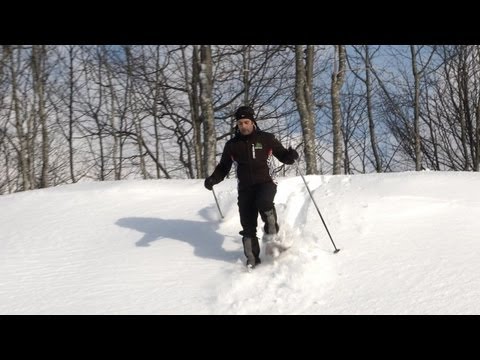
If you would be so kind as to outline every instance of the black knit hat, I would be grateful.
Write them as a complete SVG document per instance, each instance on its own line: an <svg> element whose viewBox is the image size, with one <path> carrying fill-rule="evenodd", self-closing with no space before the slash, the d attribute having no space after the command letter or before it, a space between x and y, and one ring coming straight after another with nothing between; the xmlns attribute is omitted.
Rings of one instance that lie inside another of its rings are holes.
<svg viewBox="0 0 480 360"><path fill-rule="evenodd" d="M255 122L255 117L254 110L249 106L242 106L238 108L235 113L235 118L236 120L245 119L249 119Z"/></svg>

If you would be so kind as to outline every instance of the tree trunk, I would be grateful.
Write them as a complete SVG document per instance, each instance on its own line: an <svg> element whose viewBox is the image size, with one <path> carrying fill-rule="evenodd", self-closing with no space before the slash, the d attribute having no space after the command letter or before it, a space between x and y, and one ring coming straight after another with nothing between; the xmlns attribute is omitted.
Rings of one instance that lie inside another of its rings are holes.
<svg viewBox="0 0 480 360"><path fill-rule="evenodd" d="M45 108L45 89L46 75L45 71L46 55L46 49L45 45L33 45L32 50L32 61L31 65L32 67L33 83L34 95L37 100L36 116L39 120L41 128L42 140L42 163L39 187L44 188L49 187L49 157L50 147L46 113Z"/></svg>
<svg viewBox="0 0 480 360"><path fill-rule="evenodd" d="M411 45L410 48L411 53L412 69L414 80L414 99L413 103L414 109L414 141L415 163L416 171L422 171L422 161L421 144L420 131L419 118L419 114L420 86L420 75L417 69L416 50L415 45Z"/></svg>
<svg viewBox="0 0 480 360"><path fill-rule="evenodd" d="M332 115L333 139L333 175L342 174L342 168L344 165L343 138L342 131L342 120L340 103L341 105L340 91L345 79L346 53L345 45L335 45L335 51L336 57L332 76L331 91ZM337 55L338 57L338 63L337 60Z"/></svg>
<svg viewBox="0 0 480 360"><path fill-rule="evenodd" d="M69 46L69 65L68 74L69 78L68 80L69 94L67 108L68 106L68 133L67 137L69 157L69 164L70 176L73 183L76 183L76 180L74 164L74 151L73 140L74 118L74 94L75 90L74 69L74 46Z"/></svg>
<svg viewBox="0 0 480 360"><path fill-rule="evenodd" d="M200 87L200 79L201 66L198 46L194 45L192 51L191 72L192 70L191 82L188 78L188 70L186 57L184 48L182 51L182 56L184 61L186 81L190 107L193 132L193 142L195 161L196 178L201 178L205 176L202 146L202 135L201 131L202 119L200 115L200 101L199 97Z"/></svg>
<svg viewBox="0 0 480 360"><path fill-rule="evenodd" d="M480 170L480 93L477 97L476 113L475 111L476 128L475 132L476 134L475 139L475 152L474 167L474 171L479 172ZM479 66L480 64L480 46L476 45L478 46L475 46L476 60L477 66Z"/></svg>
<svg viewBox="0 0 480 360"><path fill-rule="evenodd" d="M250 56L251 46L247 45L242 53L243 59L243 79L244 97L243 104L247 106L251 105L250 104Z"/></svg>
<svg viewBox="0 0 480 360"><path fill-rule="evenodd" d="M30 163L28 155L28 145L27 136L24 131L23 126L23 117L21 113L21 105L18 97L17 70L18 65L14 57L16 52L12 46L5 45L4 50L6 53L6 58L10 57L11 85L11 92L15 121L16 135L20 145L16 148L18 157L18 167L21 178L21 190L28 190L32 189L32 185L30 173Z"/></svg>
<svg viewBox="0 0 480 360"><path fill-rule="evenodd" d="M200 74L201 104L202 116L204 127L204 140L205 170L204 177L213 173L216 165L216 144L215 123L213 105L213 72L212 53L210 45L202 45L200 49L200 55L201 70Z"/></svg>
<svg viewBox="0 0 480 360"><path fill-rule="evenodd" d="M124 51L126 58L126 85L124 90L125 92L125 113L131 113L132 119L138 139L137 144L138 154L140 162L139 165L142 176L145 180L149 178L145 162L143 144L145 143L143 138L142 121L138 114L137 107L135 99L135 94L133 90L133 84L134 80L133 75L133 71L134 65L130 46L124 46Z"/></svg>
<svg viewBox="0 0 480 360"><path fill-rule="evenodd" d="M313 92L313 75L314 47L308 44L305 51L306 57L302 45L296 45L295 49L296 69L295 98L300 118L303 133L305 158L306 164L306 174L318 174L315 150L315 118Z"/></svg>
<svg viewBox="0 0 480 360"><path fill-rule="evenodd" d="M369 126L370 141L375 161L375 168L377 173L382 173L382 165L378 149L378 144L376 136L375 126L373 118L372 103L372 90L370 74L371 62L368 44L365 47L365 56L366 74L366 78L365 82L366 86L367 113Z"/></svg>

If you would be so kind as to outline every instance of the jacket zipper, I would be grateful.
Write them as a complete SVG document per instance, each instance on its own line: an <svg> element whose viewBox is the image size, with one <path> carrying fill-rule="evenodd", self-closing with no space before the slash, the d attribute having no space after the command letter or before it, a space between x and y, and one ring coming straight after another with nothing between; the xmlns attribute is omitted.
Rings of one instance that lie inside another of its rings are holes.
<svg viewBox="0 0 480 360"><path fill-rule="evenodd" d="M250 180L250 184L252 184L254 183L254 179L253 168L252 163L255 158L254 145L254 143L252 143L252 160L248 159L249 173ZM248 145L250 142L251 141L247 141L247 154L248 152Z"/></svg>

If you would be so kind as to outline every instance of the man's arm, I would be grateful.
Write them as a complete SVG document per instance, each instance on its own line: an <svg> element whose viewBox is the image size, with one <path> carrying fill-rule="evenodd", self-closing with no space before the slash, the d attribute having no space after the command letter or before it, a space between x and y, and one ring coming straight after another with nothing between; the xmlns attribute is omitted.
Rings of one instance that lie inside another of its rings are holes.
<svg viewBox="0 0 480 360"><path fill-rule="evenodd" d="M226 144L223 151L221 159L219 163L210 177L212 185L218 184L220 182L227 176L230 171L233 162L231 157L229 144Z"/></svg>
<svg viewBox="0 0 480 360"><path fill-rule="evenodd" d="M273 155L280 161L283 163L288 164L292 164L297 160L299 156L297 152L297 151L290 147L287 150L272 134L271 142Z"/></svg>

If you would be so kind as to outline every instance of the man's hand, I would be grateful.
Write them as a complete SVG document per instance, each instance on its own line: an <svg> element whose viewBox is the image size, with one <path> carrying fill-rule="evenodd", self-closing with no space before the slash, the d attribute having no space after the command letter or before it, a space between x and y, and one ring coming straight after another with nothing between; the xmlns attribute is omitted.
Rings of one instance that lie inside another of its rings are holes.
<svg viewBox="0 0 480 360"><path fill-rule="evenodd" d="M299 155L296 150L291 147L289 147L286 154L284 158L284 163L289 164L293 164L299 157Z"/></svg>
<svg viewBox="0 0 480 360"><path fill-rule="evenodd" d="M211 177L207 177L204 182L204 184L205 188L211 191L213 187L213 185L215 185L214 181Z"/></svg>
<svg viewBox="0 0 480 360"><path fill-rule="evenodd" d="M291 147L288 148L289 154L289 155L294 161L298 159L299 157L299 155L297 151Z"/></svg>

